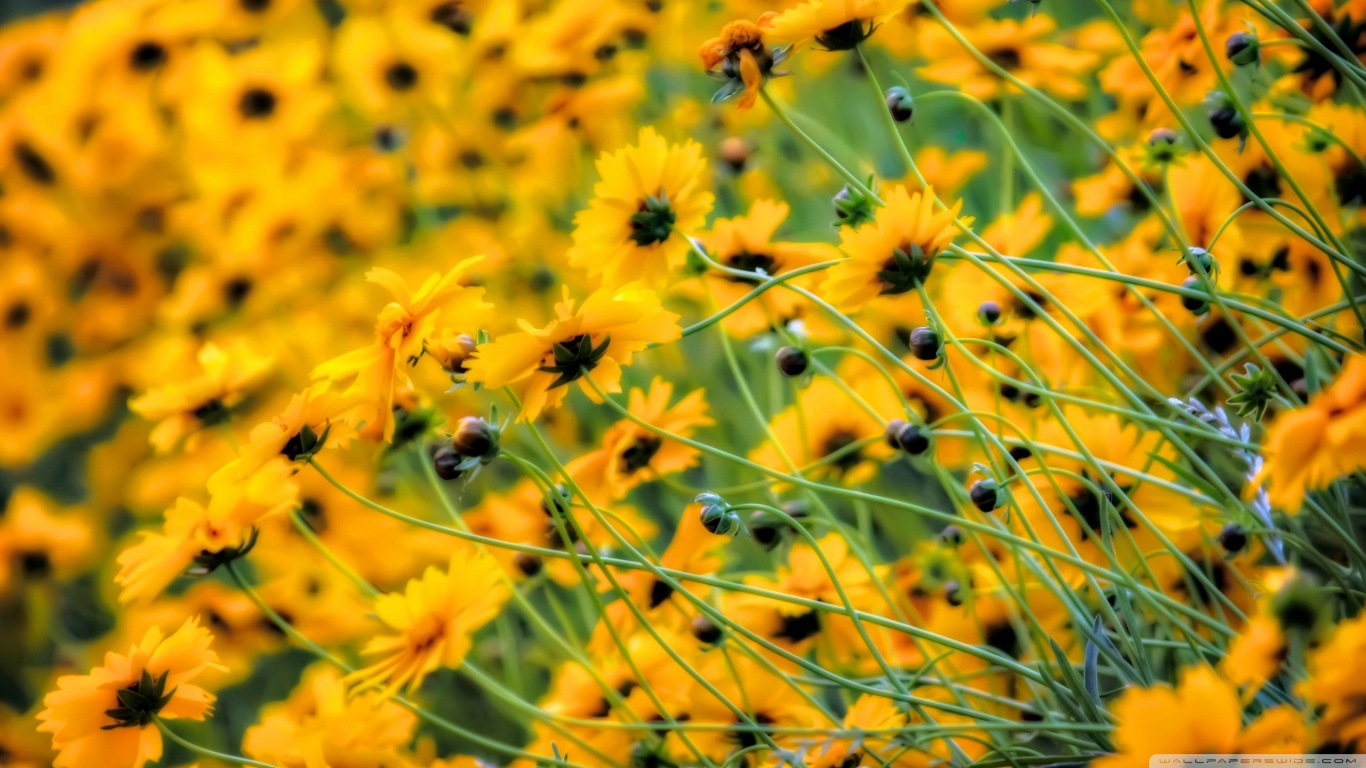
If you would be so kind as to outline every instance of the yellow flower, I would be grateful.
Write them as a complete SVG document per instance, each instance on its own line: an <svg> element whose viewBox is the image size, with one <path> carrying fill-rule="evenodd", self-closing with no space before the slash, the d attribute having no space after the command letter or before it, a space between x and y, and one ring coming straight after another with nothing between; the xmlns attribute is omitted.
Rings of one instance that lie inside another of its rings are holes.
<svg viewBox="0 0 1366 768"><path fill-rule="evenodd" d="M382 622L397 633L373 639L364 647L365 655L382 657L379 661L348 676L348 683L359 689L381 684L390 693L406 686L411 691L417 689L428 674L440 667L458 668L472 646L472 634L495 617L508 597L506 582L497 562L485 551L463 543L453 553L447 572L430 566L421 577L409 581L404 592L380 595L375 601L375 611Z"/></svg>
<svg viewBox="0 0 1366 768"><path fill-rule="evenodd" d="M820 376L798 394L798 403L788 407L774 417L769 425L775 440L766 441L752 452L749 459L770 468L785 472L791 469L783 455L790 459L810 477L834 477L851 486L868 480L876 473L878 462L891 454L891 448L880 438L886 425L859 407L832 379ZM869 385L885 387L885 383L866 379Z"/></svg>
<svg viewBox="0 0 1366 768"><path fill-rule="evenodd" d="M159 453L168 453L185 438L201 428L224 423L231 415L231 409L244 399L247 390L265 377L274 362L271 358L256 355L244 344L237 344L225 350L212 343L206 343L199 351L198 360L202 372L186 380L156 388L130 400L129 407L144 418L158 422L149 439Z"/></svg>
<svg viewBox="0 0 1366 768"><path fill-rule="evenodd" d="M1094 759L1095 768L1137 768L1148 765L1151 755L1161 753L1217 754L1222 753L1294 753L1303 751L1304 727L1297 712L1287 705L1268 709L1247 726L1243 726L1242 706L1236 688L1207 665L1184 669L1177 688L1162 684L1149 688L1130 688L1110 707L1119 722L1112 739L1118 753Z"/></svg>
<svg viewBox="0 0 1366 768"><path fill-rule="evenodd" d="M1083 100L1088 92L1085 76L1101 62L1099 56L1090 50L1051 42L1047 38L1055 32L1056 23L1049 16L1038 15L1025 20L1006 19L997 21L987 20L963 30L972 45L993 62L1031 87L1071 100ZM979 62L943 27L936 25L926 28L922 37L923 55L930 63L918 69L918 74L929 80L952 84L966 93L979 99L988 100L1016 90Z"/></svg>
<svg viewBox="0 0 1366 768"><path fill-rule="evenodd" d="M1338 745L1345 751L1352 751L1366 744L1366 717L1360 704L1366 697L1366 614L1339 624L1329 640L1310 652L1308 660L1309 679L1300 685L1300 694L1323 711L1316 725L1315 738L1317 745Z"/></svg>
<svg viewBox="0 0 1366 768"><path fill-rule="evenodd" d="M177 499L175 506L166 511L164 524L160 532L143 531L141 540L117 556L119 570L114 580L121 586L120 602L126 603L153 597L194 564L206 572L213 570L225 558L235 557L243 548L249 549L255 538L254 528L262 521L295 506L298 488L290 479L294 471L291 465L281 457L244 476L239 473L241 459L233 460L209 480L210 502L207 507L184 497Z"/></svg>
<svg viewBox="0 0 1366 768"><path fill-rule="evenodd" d="M408 120L449 106L457 49L455 36L445 29L398 15L386 16L358 14L348 16L338 32L333 52L333 64L344 92L361 112L375 120Z"/></svg>
<svg viewBox="0 0 1366 768"><path fill-rule="evenodd" d="M822 288L824 298L844 312L854 312L879 295L896 295L911 291L929 276L936 256L950 243L954 233L954 221L962 205L961 200L946 210L936 212L933 191L929 189L911 194L904 187L896 186L887 194L885 206L877 211L875 220L856 229L848 227L841 229L841 249L848 258L830 269Z"/></svg>
<svg viewBox="0 0 1366 768"><path fill-rule="evenodd" d="M0 595L4 595L16 579L52 577L67 578L88 562L95 543L89 518L79 512L55 515L54 502L27 485L14 489L0 519Z"/></svg>
<svg viewBox="0 0 1366 768"><path fill-rule="evenodd" d="M860 735L852 737L833 738L816 749L810 764L813 768L855 768L859 766L880 766L899 762L893 758L903 753L891 734L907 725L907 715L892 698L863 693L849 708L843 720L843 730ZM864 735L860 731L873 732Z"/></svg>
<svg viewBox="0 0 1366 768"><path fill-rule="evenodd" d="M388 269L376 268L367 272L367 279L385 288L394 299L381 310L376 323L374 342L368 346L349 352L320 365L312 373L314 379L342 380L355 377L345 394L356 397L364 402L360 434L368 439L390 441L394 425L392 413L397 382L408 380L404 368L414 366L420 358L425 338L430 335L443 307L458 306L461 324L475 328L491 307L482 301L484 289L465 286L462 280L467 269L484 257L476 256L462 261L445 274L431 274L414 293L400 276Z"/></svg>
<svg viewBox="0 0 1366 768"><path fill-rule="evenodd" d="M620 392L621 367L630 364L634 354L652 343L665 343L679 338L678 315L664 310L657 293L630 285L614 290L602 289L589 296L577 310L565 286L562 301L555 306L555 318L541 330L519 320L522 331L504 335L479 347L466 365L467 379L493 389L511 385L520 392L522 408L518 421L534 420L544 409L556 407L564 400L564 385L578 380L584 393L596 402L597 396L583 378L591 373L594 382L606 392Z"/></svg>
<svg viewBox="0 0 1366 768"><path fill-rule="evenodd" d="M690 245L686 236L701 229L715 198L704 187L708 174L701 146L693 141L673 146L651 128L642 128L636 145L599 157L597 168L600 178L588 208L575 216L572 248L568 254L569 262L612 287L639 281L655 286L663 285L684 266Z"/></svg>
<svg viewBox="0 0 1366 768"><path fill-rule="evenodd" d="M162 757L162 735L152 718L202 720L210 712L215 697L191 682L207 671L223 670L209 646L212 636L193 617L167 638L158 627L149 629L140 643L132 647L126 655L107 653L103 664L85 675L59 677L56 690L44 696L44 710L38 714L38 731L51 733L54 747L59 753L53 764L55 768L86 768L100 765L109 768L139 768Z"/></svg>
<svg viewBox="0 0 1366 768"><path fill-rule="evenodd" d="M591 499L612 502L624 498L630 489L648 479L685 470L697 463L698 450L661 437L629 420L623 419L604 432L600 448L582 455L567 466L568 472ZM670 409L669 405L674 387L657 376L652 382L648 393L636 387L629 392L628 405L630 412L648 423L674 434L690 438L695 428L715 423L707 414L707 405L702 389L691 392Z"/></svg>
<svg viewBox="0 0 1366 768"><path fill-rule="evenodd" d="M416 716L378 691L359 692L349 696L340 674L328 667L314 666L305 671L303 679L287 701L264 707L258 724L247 729L243 743L245 754L287 768L310 768L317 766L392 766L396 768L415 765L403 754L416 726Z"/></svg>
<svg viewBox="0 0 1366 768"><path fill-rule="evenodd" d="M1308 491L1324 488L1335 479L1366 467L1366 356L1350 355L1332 385L1311 398L1307 406L1279 414L1264 441L1265 463L1249 487L1251 491L1259 483L1265 483L1270 501L1276 507L1289 512L1298 511Z"/></svg>
<svg viewBox="0 0 1366 768"><path fill-rule="evenodd" d="M833 246L823 243L798 243L774 241L777 231L787 219L790 209L786 203L758 199L746 215L715 221L710 232L701 234L697 237L717 262L746 272L760 270L768 276L780 275L802 267L839 258L839 253ZM805 316L807 302L794 292L778 289L765 292L722 320L722 326L731 333L743 338L769 329L770 317L780 323ZM749 279L708 271L704 277L720 308L726 308L740 301L760 282L760 278ZM806 276L787 283L803 285L811 282Z"/></svg>
<svg viewBox="0 0 1366 768"><path fill-rule="evenodd" d="M807 0L772 17L770 36L777 42L802 43L813 38L821 48L833 51L848 50L869 37L881 21L898 13L908 4L909 0Z"/></svg>

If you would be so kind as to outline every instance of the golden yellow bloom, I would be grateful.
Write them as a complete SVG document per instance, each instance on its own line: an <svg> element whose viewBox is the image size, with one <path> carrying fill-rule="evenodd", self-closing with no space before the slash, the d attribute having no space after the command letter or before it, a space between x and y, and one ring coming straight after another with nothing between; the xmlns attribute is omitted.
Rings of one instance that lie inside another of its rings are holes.
<svg viewBox="0 0 1366 768"><path fill-rule="evenodd" d="M851 486L869 479L876 473L879 461L891 454L891 448L881 438L885 424L862 409L831 378L820 377L798 393L798 403L785 408L769 424L775 440L767 440L751 452L750 460L784 473L791 470L784 455L811 477L833 477ZM880 383L865 379L871 386Z"/></svg>
<svg viewBox="0 0 1366 768"><path fill-rule="evenodd" d="M1093 760L1095 768L1137 768L1148 765L1151 755L1159 753L1294 753L1304 751L1304 726L1297 711L1285 705L1266 710L1248 726L1243 727L1242 706L1236 689L1207 665L1184 669L1176 689L1164 684L1148 688L1129 688L1110 708L1120 722L1112 738L1118 753Z"/></svg>
<svg viewBox="0 0 1366 768"><path fill-rule="evenodd" d="M210 712L215 697L191 682L207 671L222 670L215 653L209 649L212 636L193 617L168 637L158 628L149 629L140 643L133 646L126 655L107 653L103 665L92 669L89 674L59 677L56 690L44 696L44 710L38 714L38 731L51 733L54 748L60 752L53 764L55 768L87 768L92 765L113 768L139 768L162 757L162 735L152 718L202 720Z"/></svg>
<svg viewBox="0 0 1366 768"><path fill-rule="evenodd" d="M843 720L843 730L854 733L865 731L875 732L864 736L831 739L813 750L812 768L854 768L858 766L873 767L899 763L893 757L902 753L901 747L895 742L892 734L907 724L907 715L894 700L888 697L863 694L849 708Z"/></svg>
<svg viewBox="0 0 1366 768"><path fill-rule="evenodd" d="M209 480L210 503L207 507L184 497L177 499L175 506L166 511L164 524L160 532L144 531L140 541L120 554L117 559L120 568L114 580L121 586L120 601L125 603L153 597L194 564L206 572L216 568L222 558L235 556L235 552L252 544L255 535L254 528L263 520L287 510L296 503L298 487L290 480L294 468L281 456L244 477L236 473L242 459L232 461Z"/></svg>
<svg viewBox="0 0 1366 768"><path fill-rule="evenodd" d="M394 299L381 310L376 323L374 342L370 345L344 354L318 366L313 372L313 379L341 380L355 378L345 394L365 401L360 434L368 439L390 441L394 426L392 412L396 385L408 379L404 368L417 364L423 349L423 344L444 307L458 307L459 324L475 327L491 307L481 300L485 289L466 286L462 281L466 271L484 257L477 256L463 260L445 274L431 274L414 293L400 276L388 269L376 268L367 272L367 279L385 288Z"/></svg>
<svg viewBox="0 0 1366 768"><path fill-rule="evenodd" d="M679 338L678 315L664 310L658 294L629 284L617 290L602 289L592 294L577 309L565 286L562 301L555 306L555 319L539 330L520 320L521 331L504 335L479 347L466 365L468 380L492 389L511 385L521 394L522 408L518 421L534 420L544 409L556 407L564 400L564 385L578 380L581 388L594 401L598 398L583 377L591 373L593 380L606 392L620 392L621 367L630 364L634 354L652 343L665 343Z"/></svg>
<svg viewBox="0 0 1366 768"><path fill-rule="evenodd" d="M50 576L66 578L88 562L95 544L94 533L87 518L78 511L56 515L55 504L32 487L21 486L14 490L0 519L0 595L6 594L17 579L21 584L25 577L38 579Z"/></svg>
<svg viewBox="0 0 1366 768"><path fill-rule="evenodd" d="M349 695L340 674L329 667L315 666L305 671L303 679L287 701L264 707L258 724L247 729L243 743L246 755L287 768L311 768L315 766L393 766L397 768L415 765L404 754L416 726L416 716L378 691L363 691Z"/></svg>
<svg viewBox="0 0 1366 768"><path fill-rule="evenodd" d="M823 243L802 243L775 241L777 232L787 219L790 209L786 203L759 200L752 204L747 214L714 222L710 232L699 234L698 239L717 262L735 269L750 271L760 270L767 276L779 275L803 267L840 258L834 246ZM765 292L722 320L723 327L739 337L746 338L769 328L771 320L783 322L805 317L808 302L793 291L778 289ZM703 276L720 310L741 301L762 278L749 279L723 274L710 270ZM799 277L788 283L809 287L815 278Z"/></svg>
<svg viewBox="0 0 1366 768"><path fill-rule="evenodd" d="M1329 640L1310 652L1308 660L1309 679L1302 684L1299 692L1315 706L1323 708L1314 732L1316 746L1335 744L1348 752L1366 743L1366 717L1360 704L1366 696L1366 614L1339 624Z"/></svg>
<svg viewBox="0 0 1366 768"><path fill-rule="evenodd" d="M1255 478L1251 488L1258 483L1265 483L1270 501L1276 507L1289 512L1298 511L1308 491L1324 488L1335 479L1366 467L1366 356L1350 355L1332 385L1311 398L1307 406L1282 413L1275 420L1264 442L1265 463Z"/></svg>
<svg viewBox="0 0 1366 768"><path fill-rule="evenodd" d="M807 0L776 15L769 23L771 27L770 35L774 41L800 44L813 39L821 48L834 51L851 49L869 36L880 22L899 12L908 4L909 0Z"/></svg>
<svg viewBox="0 0 1366 768"><path fill-rule="evenodd" d="M877 211L875 220L856 229L847 227L841 229L841 248L848 258L830 269L822 288L825 299L842 311L854 312L879 295L896 295L911 291L929 276L936 257L950 242L954 234L955 221L962 204L960 200L947 210L936 212L933 191L929 189L911 194L904 187L896 186L886 196L886 205Z"/></svg>
<svg viewBox="0 0 1366 768"><path fill-rule="evenodd" d="M595 277L601 276L605 286L612 287L639 281L658 287L668 282L684 266L690 245L687 236L700 230L715 198L705 187L709 175L700 144L690 141L674 146L649 127L642 129L636 144L610 154L604 153L596 163L600 178L588 208L574 217L573 246L567 255L570 263Z"/></svg>
<svg viewBox="0 0 1366 768"><path fill-rule="evenodd" d="M382 623L398 633L372 639L364 648L365 655L382 657L379 661L348 676L348 682L357 690L380 684L390 693L406 686L411 691L416 690L428 674L440 667L459 667L471 647L473 633L497 615L508 596L506 581L497 563L487 552L463 542L456 549L445 572L430 566L422 577L409 581L404 592L380 595L375 601L375 611Z"/></svg>
<svg viewBox="0 0 1366 768"><path fill-rule="evenodd" d="M1100 63L1099 57L1092 51L1049 41L1057 26L1052 18L1041 14L1025 20L1006 19L997 21L987 20L963 30L969 42L991 60L1027 85L1065 99L1080 100L1087 95L1087 83L1083 78ZM929 80L952 84L966 93L982 100L992 99L1017 90L981 64L941 25L933 25L926 28L922 37L923 55L930 63L918 69L920 75Z"/></svg>
<svg viewBox="0 0 1366 768"><path fill-rule="evenodd" d="M185 438L200 428L222 423L231 417L231 409L243 399L247 390L265 377L274 362L269 356L257 356L244 344L237 344L227 349L208 342L199 351L197 358L202 372L186 380L156 388L130 400L129 407L145 419L159 422L150 435L150 441L159 453L168 453Z"/></svg>
<svg viewBox="0 0 1366 768"><path fill-rule="evenodd" d="M569 464L566 469L590 498L610 502L623 499L629 490L644 481L667 474L683 471L697 463L698 450L661 437L629 420L623 419L604 432L601 448L584 454ZM655 377L648 392L634 387L629 393L628 408L632 413L648 423L672 433L690 438L696 428L714 423L707 413L707 406L703 390L696 390L669 408L674 387L661 377Z"/></svg>

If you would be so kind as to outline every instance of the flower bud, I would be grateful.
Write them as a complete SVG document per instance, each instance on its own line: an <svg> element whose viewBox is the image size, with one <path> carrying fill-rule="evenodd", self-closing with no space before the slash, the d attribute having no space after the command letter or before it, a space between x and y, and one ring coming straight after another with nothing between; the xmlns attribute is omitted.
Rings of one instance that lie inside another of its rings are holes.
<svg viewBox="0 0 1366 768"><path fill-rule="evenodd" d="M916 358L923 361L933 361L938 359L940 352L940 340L938 334L931 328L927 326L922 326L914 329L911 333L909 339L909 345Z"/></svg>
<svg viewBox="0 0 1366 768"><path fill-rule="evenodd" d="M1229 36L1226 41L1225 51L1227 58L1237 66L1260 65L1260 45L1256 36L1246 31L1238 31Z"/></svg>
<svg viewBox="0 0 1366 768"><path fill-rule="evenodd" d="M1218 270L1218 264L1213 255L1208 250L1193 245L1186 252L1181 261L1186 264L1191 275L1214 275Z"/></svg>
<svg viewBox="0 0 1366 768"><path fill-rule="evenodd" d="M898 441L901 448L911 455L916 456L926 453L931 448L931 435L927 430L916 424L907 424L898 435Z"/></svg>
<svg viewBox="0 0 1366 768"><path fill-rule="evenodd" d="M888 446L897 450L901 449L900 436L901 431L909 426L907 422L901 419L892 419L886 426L884 433L885 440Z"/></svg>
<svg viewBox="0 0 1366 768"><path fill-rule="evenodd" d="M977 315L979 319L983 324L988 326L996 324L1000 319L1002 312L1000 305L994 301L986 301L978 306Z"/></svg>
<svg viewBox="0 0 1366 768"><path fill-rule="evenodd" d="M886 91L886 105L891 115L896 122L903 123L912 119L914 115L914 108L913 99L907 88L900 86L893 86Z"/></svg>
<svg viewBox="0 0 1366 768"><path fill-rule="evenodd" d="M1154 161L1160 163L1171 163L1178 155L1179 135L1170 129L1164 128L1158 128L1151 133L1148 140L1148 155Z"/></svg>
<svg viewBox="0 0 1366 768"><path fill-rule="evenodd" d="M515 556L514 561L519 570L524 576L529 577L537 575L543 568L543 562L541 558L535 555L523 552L520 552Z"/></svg>
<svg viewBox="0 0 1366 768"><path fill-rule="evenodd" d="M1182 305L1189 311L1197 315L1202 315L1208 312L1210 306L1207 296L1199 296L1183 295L1181 299ZM1191 290L1202 290L1201 279L1195 276L1190 276L1183 281L1182 287Z"/></svg>
<svg viewBox="0 0 1366 768"><path fill-rule="evenodd" d="M948 581L944 587L944 594L946 602L950 605L956 607L962 605L962 592L957 581Z"/></svg>
<svg viewBox="0 0 1366 768"><path fill-rule="evenodd" d="M699 615L691 622L691 631L694 637L701 642L709 645L714 644L721 639L722 634L722 630L710 619L704 615Z"/></svg>
<svg viewBox="0 0 1366 768"><path fill-rule="evenodd" d="M1227 553L1234 554L1242 551L1247 544L1247 536L1245 530L1238 524L1232 522L1223 527L1219 535L1219 540L1221 545Z"/></svg>
<svg viewBox="0 0 1366 768"><path fill-rule="evenodd" d="M869 196L846 185L831 199L838 219L837 224L856 228L865 223L875 219L875 207L873 201Z"/></svg>
<svg viewBox="0 0 1366 768"><path fill-rule="evenodd" d="M1208 119L1217 136L1224 139L1228 139L1237 137L1245 141L1248 131L1245 120L1231 99L1225 93L1214 91L1207 97L1206 102L1209 106Z"/></svg>
<svg viewBox="0 0 1366 768"><path fill-rule="evenodd" d="M808 365L808 357L806 352L798 348L789 346L783 346L776 352L775 359L779 370L785 375L791 377L799 376L806 372Z"/></svg>
<svg viewBox="0 0 1366 768"><path fill-rule="evenodd" d="M963 534L960 528L955 525L948 525L940 531L939 536L940 541L955 547L959 546L964 540Z"/></svg>
<svg viewBox="0 0 1366 768"><path fill-rule="evenodd" d="M744 170L752 153L752 147L746 140L740 137L732 136L722 140L718 147L718 158L735 173L739 173Z"/></svg>
<svg viewBox="0 0 1366 768"><path fill-rule="evenodd" d="M433 465L437 475L442 479L448 481L458 479L464 472L462 465L464 458L453 448L449 446L442 446L433 453Z"/></svg>
<svg viewBox="0 0 1366 768"><path fill-rule="evenodd" d="M1003 505L1003 495L1000 491L999 484L993 479L986 479L975 482L970 489L970 498L973 504L982 512L991 512Z"/></svg>
<svg viewBox="0 0 1366 768"><path fill-rule="evenodd" d="M496 437L486 421L482 418L477 416L466 416L459 421L452 437L452 446L462 456L479 458L496 451Z"/></svg>

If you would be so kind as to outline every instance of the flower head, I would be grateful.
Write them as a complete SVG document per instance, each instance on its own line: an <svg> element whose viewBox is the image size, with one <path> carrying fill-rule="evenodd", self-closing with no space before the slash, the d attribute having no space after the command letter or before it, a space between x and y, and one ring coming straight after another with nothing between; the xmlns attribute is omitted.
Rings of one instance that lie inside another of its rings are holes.
<svg viewBox="0 0 1366 768"><path fill-rule="evenodd" d="M899 12L908 4L908 0L808 0L771 18L771 38L780 42L801 43L812 39L823 49L833 51L850 50L870 36L881 21Z"/></svg>
<svg viewBox="0 0 1366 768"><path fill-rule="evenodd" d="M491 307L482 301L483 289L466 286L462 280L465 272L483 256L476 256L462 261L445 274L433 274L414 292L397 273L377 267L366 274L369 280L384 287L394 299L381 310L376 323L374 341L369 345L342 355L318 366L313 372L313 379L341 380L355 378L345 393L364 401L362 435L368 439L388 441L392 439L394 424L392 413L396 387L399 381L408 379L405 368L415 365L443 307L459 307L457 316L463 325L475 326Z"/></svg>
<svg viewBox="0 0 1366 768"><path fill-rule="evenodd" d="M182 718L201 720L210 712L215 697L191 682L205 672L213 670L224 671L209 647L212 637L193 617L168 637L158 628L151 628L127 654L107 653L103 665L92 669L89 674L59 677L56 690L44 696L44 710L38 714L38 731L52 734L53 747L58 750L54 768L80 768L97 765L112 768L138 768L162 756L162 736L152 720Z"/></svg>
<svg viewBox="0 0 1366 768"><path fill-rule="evenodd" d="M661 343L676 340L681 332L676 323L678 315L664 310L657 294L634 285L614 290L600 289L576 308L565 287L563 300L555 306L555 319L539 330L522 321L522 331L501 336L480 347L466 364L468 380L492 388L512 385L521 392L522 406L519 420L533 420L546 408L559 406L563 399L566 385L577 380L587 396L596 399L595 392L582 378L591 373L595 382L607 392L620 392L621 367L630 363L634 354L652 342Z"/></svg>
<svg viewBox="0 0 1366 768"><path fill-rule="evenodd" d="M256 355L242 343L225 349L208 342L198 352L199 373L184 380L157 387L129 401L130 408L144 418L158 422L150 436L150 441L159 453L168 453L196 430L222 423L230 417L232 408L243 400L248 389L262 380L271 369L272 358Z"/></svg>
<svg viewBox="0 0 1366 768"><path fill-rule="evenodd" d="M898 295L912 290L929 276L936 256L951 242L961 201L948 209L936 212L932 189L912 194L899 185L887 195L886 206L878 210L874 221L857 229L841 229L841 248L849 257L830 269L822 290L826 299L843 311L855 311L880 295Z"/></svg>
<svg viewBox="0 0 1366 768"><path fill-rule="evenodd" d="M452 556L447 571L430 566L421 577L409 581L404 592L379 595L375 601L375 611L381 621L394 633L372 639L364 648L365 655L381 657L375 663L348 676L348 681L358 690L379 684L391 693L406 686L410 691L417 689L428 674L440 667L456 668L460 665L471 648L473 633L497 615L508 596L507 582L496 561L488 553L463 542Z"/></svg>
<svg viewBox="0 0 1366 768"><path fill-rule="evenodd" d="M613 287L637 281L652 285L663 285L684 266L690 245L685 234L700 230L715 198L705 188L707 169L701 146L693 141L674 146L649 127L642 129L636 144L610 154L604 153L596 163L600 179L588 208L574 217L573 246L567 255L571 264L603 280L605 286Z"/></svg>

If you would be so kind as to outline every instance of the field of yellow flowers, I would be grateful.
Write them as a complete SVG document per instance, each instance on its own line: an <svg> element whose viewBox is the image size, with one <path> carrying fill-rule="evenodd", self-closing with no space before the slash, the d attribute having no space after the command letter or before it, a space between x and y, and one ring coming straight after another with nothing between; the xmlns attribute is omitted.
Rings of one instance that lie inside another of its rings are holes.
<svg viewBox="0 0 1366 768"><path fill-rule="evenodd" d="M642 0L97 0L0 25L0 767L216 768L1143 768L1167 755L1357 755L1298 759L1359 767L1366 735L1366 0Z"/></svg>

